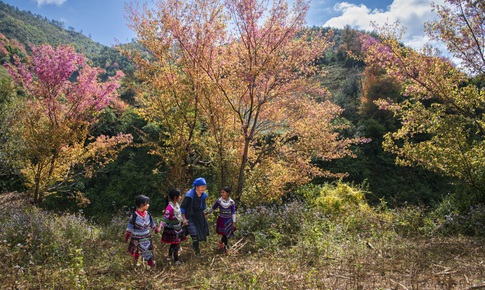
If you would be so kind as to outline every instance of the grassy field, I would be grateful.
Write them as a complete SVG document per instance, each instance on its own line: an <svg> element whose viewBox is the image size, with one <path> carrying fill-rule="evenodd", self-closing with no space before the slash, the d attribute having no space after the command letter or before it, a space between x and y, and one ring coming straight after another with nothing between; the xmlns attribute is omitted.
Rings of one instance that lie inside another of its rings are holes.
<svg viewBox="0 0 485 290"><path fill-rule="evenodd" d="M1 289L485 289L485 239L478 237L433 235L420 233L422 225L410 211L387 211L383 213L342 215L334 220L298 202L270 208L262 207L240 213L237 235L229 241L233 251L228 255L218 250L217 237L214 233L201 247L204 258L195 258L189 242L182 244L181 260L183 265L175 266L167 258L168 247L160 243L160 235L153 234L156 248L156 269L147 269L143 264L134 269L131 263L131 257L126 253L127 245L121 241L127 222L127 216L117 216L107 225L95 224L76 214L53 214L25 204L10 196L2 195L0 226L0 271ZM210 217L211 224L216 217Z"/></svg>
<svg viewBox="0 0 485 290"><path fill-rule="evenodd" d="M403 239L392 244L371 246L361 241L344 241L336 251L327 255L312 255L308 253L309 258L301 259L301 255L295 254L296 251L302 251L306 249L286 248L271 252L243 253L227 256L215 253L212 249L207 250L212 253L205 260L194 260L190 252L183 255L185 262L182 266L175 268L164 262L162 268L155 271L155 279L150 287L161 289L165 287L180 289L190 288L205 289L476 289L481 284L485 290L485 284L483 284L485 251L483 247L483 241L470 239L447 238L445 239ZM147 280L152 279L149 273Z"/></svg>

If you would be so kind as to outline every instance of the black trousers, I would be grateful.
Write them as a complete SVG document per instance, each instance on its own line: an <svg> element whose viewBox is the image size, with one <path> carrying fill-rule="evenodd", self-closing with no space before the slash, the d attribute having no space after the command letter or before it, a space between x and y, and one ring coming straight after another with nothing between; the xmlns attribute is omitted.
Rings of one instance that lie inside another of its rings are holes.
<svg viewBox="0 0 485 290"><path fill-rule="evenodd" d="M179 259L179 255L178 257L180 246L179 244L171 244L169 250L169 255L171 258L172 256L174 261L178 261Z"/></svg>

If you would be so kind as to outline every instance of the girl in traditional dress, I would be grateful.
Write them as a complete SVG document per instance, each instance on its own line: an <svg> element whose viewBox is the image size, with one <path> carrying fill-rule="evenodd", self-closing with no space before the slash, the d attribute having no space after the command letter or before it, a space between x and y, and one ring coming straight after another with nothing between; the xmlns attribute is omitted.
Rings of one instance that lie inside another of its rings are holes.
<svg viewBox="0 0 485 290"><path fill-rule="evenodd" d="M152 268L154 267L154 251L150 231L148 230L152 229L158 234L159 230L151 216L148 212L149 204L149 198L143 195L139 195L135 198L136 208L132 214L125 233L124 240L126 242L130 241L128 248L128 252L133 256L133 264L135 268L140 256L146 261L148 265Z"/></svg>
<svg viewBox="0 0 485 290"><path fill-rule="evenodd" d="M221 191L221 197L215 201L214 206L205 213L209 214L215 210L219 209L219 215L217 219L216 228L216 233L222 236L219 242L219 248L224 249L226 254L229 254L228 247L228 238L231 237L236 229L236 209L235 202L229 197L230 191L231 191L229 187L224 187Z"/></svg>
<svg viewBox="0 0 485 290"><path fill-rule="evenodd" d="M169 203L166 208L164 215L160 224L160 228L164 227L163 228L163 232L161 242L165 244L170 244L169 253L169 258L175 262L175 265L180 265L179 256L180 247L180 243L186 239L185 233L182 227L182 215L179 204L181 197L181 193L179 189L173 189L168 192Z"/></svg>
<svg viewBox="0 0 485 290"><path fill-rule="evenodd" d="M196 255L199 257L203 257L200 253L199 241L206 241L207 237L209 234L209 228L204 212L206 208L206 200L208 196L206 192L206 182L204 178L197 178L193 183L193 188L186 193L181 205L183 224L187 226L187 230L192 240L192 245Z"/></svg>

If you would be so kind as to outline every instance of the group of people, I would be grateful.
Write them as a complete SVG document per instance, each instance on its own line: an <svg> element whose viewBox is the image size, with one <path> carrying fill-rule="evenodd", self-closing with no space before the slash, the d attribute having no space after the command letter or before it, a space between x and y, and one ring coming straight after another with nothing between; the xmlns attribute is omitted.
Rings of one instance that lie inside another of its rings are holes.
<svg viewBox="0 0 485 290"><path fill-rule="evenodd" d="M154 250L150 230L156 233L162 232L161 242L170 245L168 254L170 259L177 265L181 263L179 259L180 247L181 242L187 240L187 236L191 236L192 246L196 256L202 257L199 243L206 240L209 233L209 225L205 216L219 209L216 227L216 233L221 236L218 246L228 254L228 238L232 236L236 228L236 209L235 202L229 197L231 188L225 187L221 189L221 195L209 210L206 205L207 194L206 190L207 184L204 178L200 177L194 180L192 187L185 195L181 204L180 202L182 197L180 189L171 189L168 193L169 202L166 208L160 224L157 225L152 217L148 212L149 204L149 198L141 194L135 198L136 209L132 214L128 224L124 238L125 243L129 241L128 251L133 258L133 264L136 265L140 257L147 262L150 267L154 267Z"/></svg>

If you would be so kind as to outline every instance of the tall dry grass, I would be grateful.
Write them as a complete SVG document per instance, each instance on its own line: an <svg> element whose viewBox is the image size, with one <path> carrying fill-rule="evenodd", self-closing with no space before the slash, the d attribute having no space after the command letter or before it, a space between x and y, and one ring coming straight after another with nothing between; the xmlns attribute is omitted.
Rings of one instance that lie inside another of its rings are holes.
<svg viewBox="0 0 485 290"><path fill-rule="evenodd" d="M181 257L182 265L176 266L165 258L168 248L159 241L160 235L154 235L157 261L157 268L149 271L143 265L134 270L122 239L128 217L119 215L106 225L94 224L79 214L56 214L47 212L2 194L0 222L0 289L292 289L481 289L485 289L485 241L482 237L457 235L443 235L434 229L440 226L427 220L424 210L417 208L406 208L399 210L382 209L378 210L360 206L331 215L325 214L320 206L296 200L282 205L261 206L239 212L238 230L230 242L233 251L227 256L217 248L217 237L214 233L202 246L203 258L195 258L189 242L183 243ZM216 216L208 216L212 224Z"/></svg>

